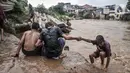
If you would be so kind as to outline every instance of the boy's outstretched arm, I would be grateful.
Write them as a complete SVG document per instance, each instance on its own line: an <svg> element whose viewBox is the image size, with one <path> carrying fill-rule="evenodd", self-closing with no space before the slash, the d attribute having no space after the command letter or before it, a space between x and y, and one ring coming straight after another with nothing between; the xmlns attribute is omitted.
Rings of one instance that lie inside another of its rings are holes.
<svg viewBox="0 0 130 73"><path fill-rule="evenodd" d="M22 37L18 45L16 53L13 55L11 56L14 57L19 57L19 53L22 47L22 44L23 46L25 41L23 40L25 40L26 32L25 32Z"/></svg>
<svg viewBox="0 0 130 73"><path fill-rule="evenodd" d="M80 41L81 40L80 37L73 37L65 34L61 35L67 40L75 40Z"/></svg>
<svg viewBox="0 0 130 73"><path fill-rule="evenodd" d="M92 43L92 40L83 38L81 36L81 40L86 41L84 42Z"/></svg>

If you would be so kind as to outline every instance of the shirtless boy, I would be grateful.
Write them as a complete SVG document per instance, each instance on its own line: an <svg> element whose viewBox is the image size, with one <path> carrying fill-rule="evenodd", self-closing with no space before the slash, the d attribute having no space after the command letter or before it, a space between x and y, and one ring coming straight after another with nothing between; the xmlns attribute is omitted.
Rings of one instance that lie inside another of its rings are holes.
<svg viewBox="0 0 130 73"><path fill-rule="evenodd" d="M110 60L111 52L111 48L109 42L106 41L102 35L98 35L96 38L96 40L92 40L83 38L80 39L89 43L93 43L91 44L96 45L97 49L94 53L89 55L90 60L93 65L94 61L94 58L96 58L100 57L101 61L101 65L103 68L104 64L104 59L107 58L106 65L104 69L105 70L107 70Z"/></svg>

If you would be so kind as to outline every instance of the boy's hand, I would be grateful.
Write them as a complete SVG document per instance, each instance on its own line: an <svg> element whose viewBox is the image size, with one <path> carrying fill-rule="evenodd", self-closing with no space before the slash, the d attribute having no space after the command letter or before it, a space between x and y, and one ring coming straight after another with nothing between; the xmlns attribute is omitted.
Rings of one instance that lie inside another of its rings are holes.
<svg viewBox="0 0 130 73"><path fill-rule="evenodd" d="M99 46L97 46L97 49L100 51L102 51L102 48L101 50Z"/></svg>
<svg viewBox="0 0 130 73"><path fill-rule="evenodd" d="M79 37L75 39L78 41L81 41L81 37Z"/></svg>
<svg viewBox="0 0 130 73"><path fill-rule="evenodd" d="M19 57L19 54L14 54L12 55L10 56L12 57Z"/></svg>

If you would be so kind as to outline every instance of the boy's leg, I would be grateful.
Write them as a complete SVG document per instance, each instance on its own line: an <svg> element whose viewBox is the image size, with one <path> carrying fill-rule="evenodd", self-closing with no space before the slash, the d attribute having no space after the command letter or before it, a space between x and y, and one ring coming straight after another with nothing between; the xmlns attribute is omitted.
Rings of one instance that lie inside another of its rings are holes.
<svg viewBox="0 0 130 73"><path fill-rule="evenodd" d="M63 49L65 45L65 39L63 38L58 38L58 39L61 49Z"/></svg>
<svg viewBox="0 0 130 73"><path fill-rule="evenodd" d="M60 54L59 58L63 58L67 56L64 54L62 54L63 49L65 45L65 39L63 38L58 38L59 43L62 50L60 53Z"/></svg>
<svg viewBox="0 0 130 73"><path fill-rule="evenodd" d="M1 35L1 41L3 41L4 29L3 31L4 25L4 20L2 19L0 19L0 23Z"/></svg>
<svg viewBox="0 0 130 73"><path fill-rule="evenodd" d="M94 62L94 59L92 53L90 56L89 54L90 61L93 65Z"/></svg>
<svg viewBox="0 0 130 73"><path fill-rule="evenodd" d="M104 63L104 58L106 57L105 52L100 52L100 54L101 64L103 67Z"/></svg>
<svg viewBox="0 0 130 73"><path fill-rule="evenodd" d="M4 32L2 28L1 29L1 41L3 41L3 34Z"/></svg>
<svg viewBox="0 0 130 73"><path fill-rule="evenodd" d="M99 51L97 49L93 54L89 55L90 60L93 65L94 62L94 58L98 58L99 56Z"/></svg>

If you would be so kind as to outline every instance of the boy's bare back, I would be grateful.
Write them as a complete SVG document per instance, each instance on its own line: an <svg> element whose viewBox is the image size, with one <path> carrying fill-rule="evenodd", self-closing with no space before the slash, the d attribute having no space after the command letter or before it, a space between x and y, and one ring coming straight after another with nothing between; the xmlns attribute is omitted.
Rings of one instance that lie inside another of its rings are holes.
<svg viewBox="0 0 130 73"><path fill-rule="evenodd" d="M39 38L40 33L34 30L29 31L25 32L26 36L25 34L24 48L25 50L30 51L35 49L35 45L37 41Z"/></svg>

